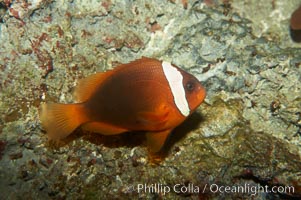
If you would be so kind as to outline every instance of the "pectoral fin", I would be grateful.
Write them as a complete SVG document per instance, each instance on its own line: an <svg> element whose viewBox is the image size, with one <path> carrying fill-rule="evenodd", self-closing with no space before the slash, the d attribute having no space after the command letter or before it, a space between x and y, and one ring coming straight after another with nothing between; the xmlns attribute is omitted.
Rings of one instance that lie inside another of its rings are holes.
<svg viewBox="0 0 301 200"><path fill-rule="evenodd" d="M140 112L139 114L139 118L142 119L144 119L146 121L155 122L162 121L166 120L167 116L167 113L161 113L163 114L158 113L148 112Z"/></svg>
<svg viewBox="0 0 301 200"><path fill-rule="evenodd" d="M150 127L154 128L152 129L154 130L158 130L163 129L165 125L168 120L169 114L170 113L166 106L165 105L161 105L157 110L152 112L150 111L148 112L146 111L138 113L138 117L137 118L140 123L149 128Z"/></svg>
<svg viewBox="0 0 301 200"><path fill-rule="evenodd" d="M156 153L160 151L164 145L166 140L168 137L171 131L170 129L167 130L159 132L148 132L146 135L147 141L147 145L151 153Z"/></svg>

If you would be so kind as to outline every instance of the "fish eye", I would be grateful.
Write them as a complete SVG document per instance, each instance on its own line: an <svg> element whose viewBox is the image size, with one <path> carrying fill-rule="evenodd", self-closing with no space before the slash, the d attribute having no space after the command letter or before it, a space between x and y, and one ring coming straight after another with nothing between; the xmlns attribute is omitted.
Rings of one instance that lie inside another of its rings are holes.
<svg viewBox="0 0 301 200"><path fill-rule="evenodd" d="M193 91L195 87L195 86L194 82L190 81L186 83L186 89L189 91Z"/></svg>

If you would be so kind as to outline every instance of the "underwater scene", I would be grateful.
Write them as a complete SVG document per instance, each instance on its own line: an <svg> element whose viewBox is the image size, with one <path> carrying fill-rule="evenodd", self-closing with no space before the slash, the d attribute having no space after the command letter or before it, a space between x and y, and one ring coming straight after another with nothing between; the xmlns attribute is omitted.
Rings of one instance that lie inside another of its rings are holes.
<svg viewBox="0 0 301 200"><path fill-rule="evenodd" d="M262 200L301 199L301 0L86 0L0 0L0 200L30 199L79 200L127 199L216 200L245 199Z"/></svg>

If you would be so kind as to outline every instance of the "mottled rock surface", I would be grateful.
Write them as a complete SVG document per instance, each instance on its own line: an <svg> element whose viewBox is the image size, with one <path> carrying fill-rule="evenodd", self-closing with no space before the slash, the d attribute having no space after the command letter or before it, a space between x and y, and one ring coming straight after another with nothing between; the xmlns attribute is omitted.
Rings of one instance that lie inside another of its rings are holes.
<svg viewBox="0 0 301 200"><path fill-rule="evenodd" d="M289 17L301 2L297 0L286 1L278 0L227 1L209 0L197 1L193 0L139 1L121 0L61 1L39 0L20 1L0 0L0 199L237 199L301 199L301 44L292 41L289 34ZM78 80L90 74L112 68L118 64L134 60L143 56L170 61L195 75L207 89L207 99L186 122L176 129L165 147L165 158L155 165L149 162L143 134L131 133L109 137L83 132L79 130L60 144L49 143L39 121L38 109L41 102L72 102L72 91ZM144 185L150 188L139 190ZM261 187L261 193L254 190ZM236 190L243 187L243 191Z"/></svg>

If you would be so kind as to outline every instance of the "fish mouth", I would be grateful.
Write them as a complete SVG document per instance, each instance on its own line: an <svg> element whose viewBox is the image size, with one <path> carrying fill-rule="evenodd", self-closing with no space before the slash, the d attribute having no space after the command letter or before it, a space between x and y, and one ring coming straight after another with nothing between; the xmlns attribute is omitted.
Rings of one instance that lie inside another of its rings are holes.
<svg viewBox="0 0 301 200"><path fill-rule="evenodd" d="M206 91L204 87L202 86L200 86L200 89L198 95L197 93L197 98L200 102L201 104L203 102L206 96Z"/></svg>

